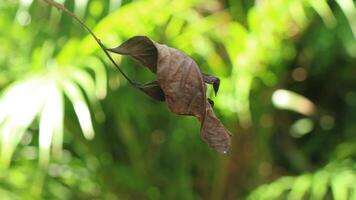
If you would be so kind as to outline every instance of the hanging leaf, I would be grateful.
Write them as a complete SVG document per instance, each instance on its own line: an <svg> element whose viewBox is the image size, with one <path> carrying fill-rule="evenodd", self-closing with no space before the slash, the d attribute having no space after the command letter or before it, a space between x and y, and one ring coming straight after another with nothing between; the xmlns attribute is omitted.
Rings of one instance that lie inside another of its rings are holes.
<svg viewBox="0 0 356 200"><path fill-rule="evenodd" d="M158 101L165 101L165 97L163 92L157 81L151 81L145 84L141 84L135 83L135 85L134 86L142 91L149 96Z"/></svg>
<svg viewBox="0 0 356 200"><path fill-rule="evenodd" d="M138 61L149 68L153 73L156 73L157 58L158 54L157 50L152 40L151 41L148 37L138 36L130 39L125 42L119 46L115 48L111 49L107 49L107 50L123 55L128 55L132 57L136 60Z"/></svg>
<svg viewBox="0 0 356 200"><path fill-rule="evenodd" d="M212 75L207 74L203 73L202 72L203 79L205 83L212 84L213 86L213 88L214 90L216 96L219 89L220 83L220 79Z"/></svg>
<svg viewBox="0 0 356 200"><path fill-rule="evenodd" d="M212 107L214 107L214 101L209 98L207 99L209 103L211 106Z"/></svg>
<svg viewBox="0 0 356 200"><path fill-rule="evenodd" d="M226 153L230 146L230 133L216 117L212 109L211 105L206 96L206 86L204 82L213 84L215 94L218 91L220 82L219 79L211 75L202 74L198 66L194 60L181 51L155 42L145 36L136 36L131 38L116 48L110 49L106 49L113 52L124 55L129 55L147 67L157 75L157 80L144 85L140 84L133 85L153 98L159 100L165 100L171 112L181 115L187 115L194 116L201 122L201 135L210 146L221 153Z"/></svg>

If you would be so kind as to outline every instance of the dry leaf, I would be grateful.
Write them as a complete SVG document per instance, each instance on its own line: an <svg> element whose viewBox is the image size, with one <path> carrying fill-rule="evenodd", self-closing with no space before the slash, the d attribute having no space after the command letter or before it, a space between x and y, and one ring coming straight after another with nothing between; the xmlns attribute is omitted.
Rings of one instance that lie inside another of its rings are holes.
<svg viewBox="0 0 356 200"><path fill-rule="evenodd" d="M163 92L157 81L151 81L145 84L137 84L136 82L134 86L142 91L149 96L158 101L165 101L165 97Z"/></svg>
<svg viewBox="0 0 356 200"><path fill-rule="evenodd" d="M166 100L169 110L179 115L188 115L195 116L201 122L201 135L210 146L221 153L226 153L230 146L230 133L216 117L212 109L213 102L206 97L206 87L205 82L213 85L216 94L219 88L220 80L212 75L202 74L198 66L193 59L181 51L155 42L145 36L136 36L131 38L116 48L110 49L106 49L113 52L124 55L129 55L147 67L157 75L157 81L153 81L143 85L137 83L135 86L153 98L160 101Z"/></svg>

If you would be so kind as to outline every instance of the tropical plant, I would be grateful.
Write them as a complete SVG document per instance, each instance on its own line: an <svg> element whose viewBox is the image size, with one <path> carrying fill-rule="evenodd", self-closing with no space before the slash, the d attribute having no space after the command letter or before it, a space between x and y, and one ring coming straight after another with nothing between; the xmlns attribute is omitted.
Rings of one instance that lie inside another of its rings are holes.
<svg viewBox="0 0 356 200"><path fill-rule="evenodd" d="M0 4L0 29L0 53L0 158L2 169L0 176L0 199L167 199L234 199L238 198L259 199L349 199L355 196L354 122L355 117L356 88L354 83L356 42L355 3L351 0L328 1L324 0L278 0L204 1L200 0L82 1L63 0L59 2L82 19L107 47L114 47L135 35L146 35L157 41L182 50L194 58L204 72L214 74L221 78L220 94L215 97L209 89L208 94L216 103L215 111L233 134L231 152L225 156L217 156L200 139L198 125L191 119L182 119L168 113L164 104L156 103L130 87L105 56L97 42L69 16L41 1L5 1ZM139 81L152 80L152 76L129 59L114 57L115 62L132 78ZM80 132L90 141L82 139ZM38 153L40 166L36 162Z"/></svg>

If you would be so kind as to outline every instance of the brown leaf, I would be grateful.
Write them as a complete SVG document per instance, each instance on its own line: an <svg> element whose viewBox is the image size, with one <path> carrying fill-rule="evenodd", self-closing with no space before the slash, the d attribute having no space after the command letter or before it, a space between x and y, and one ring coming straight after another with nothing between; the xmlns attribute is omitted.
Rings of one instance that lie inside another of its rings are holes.
<svg viewBox="0 0 356 200"><path fill-rule="evenodd" d="M141 84L135 83L134 86L142 91L149 96L158 101L165 101L165 96L162 90L157 81L152 81L145 84Z"/></svg>
<svg viewBox="0 0 356 200"><path fill-rule="evenodd" d="M212 75L207 74L203 73L202 74L204 82L209 84L213 84L213 87L215 94L216 95L219 89L220 83L220 79Z"/></svg>
<svg viewBox="0 0 356 200"><path fill-rule="evenodd" d="M226 153L228 150L231 144L230 138L231 134L217 118L214 113L210 104L207 104L206 116L205 121L202 125L201 129L202 137L208 142L209 146L210 146L215 149L219 152L222 153Z"/></svg>
<svg viewBox="0 0 356 200"><path fill-rule="evenodd" d="M214 101L209 98L207 99L212 108L214 107Z"/></svg>
<svg viewBox="0 0 356 200"><path fill-rule="evenodd" d="M123 55L128 55L132 57L139 62L146 66L154 73L156 73L156 66L158 53L153 41L148 38L149 37L143 36L135 36L124 42L124 43L117 47L112 49L106 49L109 51Z"/></svg>
<svg viewBox="0 0 356 200"><path fill-rule="evenodd" d="M219 87L220 80L213 76L204 74L204 77L195 61L187 55L181 51L155 42L144 36L137 36L128 40L118 47L110 50L110 51L121 54L131 56L146 66L157 75L157 83L153 83L153 96L151 92L143 91L147 94L156 99L156 94L161 94L163 93L169 109L173 112L179 115L188 115L195 116L201 122L201 133L204 140L214 149L221 153L226 153L230 146L230 133L216 117L206 97L206 86L204 82L212 83L214 87L214 91L217 92ZM162 93L158 90L161 89Z"/></svg>

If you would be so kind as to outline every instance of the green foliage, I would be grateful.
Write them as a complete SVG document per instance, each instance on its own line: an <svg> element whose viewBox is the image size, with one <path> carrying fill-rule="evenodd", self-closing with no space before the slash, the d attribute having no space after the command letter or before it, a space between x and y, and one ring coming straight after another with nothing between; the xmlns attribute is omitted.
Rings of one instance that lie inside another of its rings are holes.
<svg viewBox="0 0 356 200"><path fill-rule="evenodd" d="M356 190L355 186L356 176L355 162L350 160L346 160L340 163L334 162L327 165L326 167L311 174L307 173L294 177L283 177L269 184L263 185L250 194L250 195L247 199L297 199L337 199L335 200L351 199L355 199Z"/></svg>
<svg viewBox="0 0 356 200"><path fill-rule="evenodd" d="M331 157L333 159L326 166L311 173L305 173L301 175L292 177L290 176L283 177L271 183L262 185L250 194L247 199L337 199L355 199L356 192L355 183L356 179L355 156L356 151L354 143L356 141L348 141L350 142L341 143L336 149Z"/></svg>
<svg viewBox="0 0 356 200"><path fill-rule="evenodd" d="M203 71L217 75L221 80L220 94L215 98L210 90L207 94L217 103L215 110L233 134L233 148L228 156L218 156L200 140L198 123L191 118L180 118L169 113L164 104L157 103L129 86L107 59L93 39L71 18L41 1L4 1L0 4L0 30L0 55L0 165L0 199L242 199L355 199L355 148L356 88L355 84L356 32L355 3L351 0L274 0L206 1L198 0L76 1L66 0L58 1L82 18L107 47L114 47L133 35L147 35L155 40L182 50L194 58ZM151 73L127 58L115 57L115 61L135 80L142 82L153 79Z"/></svg>

